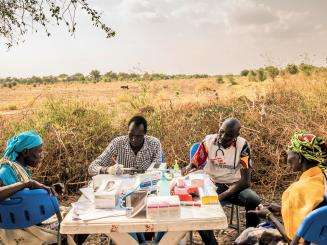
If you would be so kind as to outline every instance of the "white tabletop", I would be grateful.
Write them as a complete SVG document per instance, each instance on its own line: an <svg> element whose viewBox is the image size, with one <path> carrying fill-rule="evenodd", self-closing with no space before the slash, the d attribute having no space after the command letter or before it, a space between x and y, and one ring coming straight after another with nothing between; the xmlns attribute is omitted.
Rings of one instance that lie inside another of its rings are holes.
<svg viewBox="0 0 327 245"><path fill-rule="evenodd" d="M107 234L113 232L125 233L134 232L145 232L168 231L180 231L203 230L225 229L228 225L226 216L220 204L215 205L203 205L200 207L181 207L181 216L182 217L170 220L158 220L146 219L144 212L133 218L129 218L125 216L109 217L90 221L72 220L73 214L72 208L62 222L60 228L60 232L63 234Z"/></svg>

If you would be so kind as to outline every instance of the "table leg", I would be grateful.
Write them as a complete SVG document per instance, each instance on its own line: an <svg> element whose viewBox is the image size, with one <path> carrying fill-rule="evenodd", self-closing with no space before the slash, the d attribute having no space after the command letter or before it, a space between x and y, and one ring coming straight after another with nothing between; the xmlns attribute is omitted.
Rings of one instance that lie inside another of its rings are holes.
<svg viewBox="0 0 327 245"><path fill-rule="evenodd" d="M165 234L162 238L159 243L159 245L163 245L167 244L172 245L177 245L179 241L183 238L188 231L169 231L165 233Z"/></svg>
<svg viewBox="0 0 327 245"><path fill-rule="evenodd" d="M70 235L68 234L66 235L67 237L67 241L68 245L76 245L75 241L74 240L74 235Z"/></svg>
<svg viewBox="0 0 327 245"><path fill-rule="evenodd" d="M127 233L113 232L107 235L116 243L114 244L121 245L138 245L138 242Z"/></svg>

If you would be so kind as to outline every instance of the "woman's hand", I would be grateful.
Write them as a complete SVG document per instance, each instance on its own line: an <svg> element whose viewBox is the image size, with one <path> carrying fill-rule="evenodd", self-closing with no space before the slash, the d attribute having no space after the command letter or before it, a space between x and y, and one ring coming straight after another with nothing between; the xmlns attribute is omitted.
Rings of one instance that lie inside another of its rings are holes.
<svg viewBox="0 0 327 245"><path fill-rule="evenodd" d="M56 193L62 196L66 192L65 185L62 183L56 183L52 185L52 187L55 191Z"/></svg>
<svg viewBox="0 0 327 245"><path fill-rule="evenodd" d="M30 180L25 183L25 185L26 187L32 189L44 189L50 194L57 196L57 193L51 188L34 180Z"/></svg>
<svg viewBox="0 0 327 245"><path fill-rule="evenodd" d="M273 203L268 206L268 210L277 215L279 215L281 212L281 206L275 203Z"/></svg>
<svg viewBox="0 0 327 245"><path fill-rule="evenodd" d="M261 218L266 219L267 219L268 215L272 213L265 207L264 208L261 204L261 206L258 206L255 210L251 210L247 212L250 213L251 213L255 214Z"/></svg>

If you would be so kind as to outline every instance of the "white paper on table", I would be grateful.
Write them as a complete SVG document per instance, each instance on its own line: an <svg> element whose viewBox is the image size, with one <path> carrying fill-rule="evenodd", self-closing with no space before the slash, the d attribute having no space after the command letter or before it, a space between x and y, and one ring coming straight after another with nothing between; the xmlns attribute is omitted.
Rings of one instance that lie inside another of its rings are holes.
<svg viewBox="0 0 327 245"><path fill-rule="evenodd" d="M86 187L84 188L80 188L81 193L91 202L93 203L95 202L95 198L93 188L91 187Z"/></svg>
<svg viewBox="0 0 327 245"><path fill-rule="evenodd" d="M73 211L73 215L74 219L79 219L84 221L93 220L109 217L124 216L126 215L126 210L122 209L96 209L94 204L89 201L80 201L82 202L78 202L72 203Z"/></svg>
<svg viewBox="0 0 327 245"><path fill-rule="evenodd" d="M87 213L79 215L78 218L79 218L84 221L87 221L99 219L109 217L125 216L126 214L126 210L119 210L115 209L111 210L106 210L96 209Z"/></svg>

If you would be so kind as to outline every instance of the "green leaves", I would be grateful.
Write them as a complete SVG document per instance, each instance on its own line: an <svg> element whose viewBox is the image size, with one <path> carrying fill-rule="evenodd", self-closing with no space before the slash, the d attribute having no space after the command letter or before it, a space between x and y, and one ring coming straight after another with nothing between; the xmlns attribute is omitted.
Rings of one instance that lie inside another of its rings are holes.
<svg viewBox="0 0 327 245"><path fill-rule="evenodd" d="M23 40L24 35L29 31L37 32L41 27L48 37L52 34L48 30L48 26L54 22L58 25L64 24L72 34L76 32L77 28L77 23L75 16L76 11L82 10L88 14L91 18L91 22L105 32L107 38L113 37L116 33L102 21L99 12L89 6L88 2L85 0L72 0L68 1L48 0L12 0L10 1L0 0L0 38L4 38L6 46L9 48Z"/></svg>

